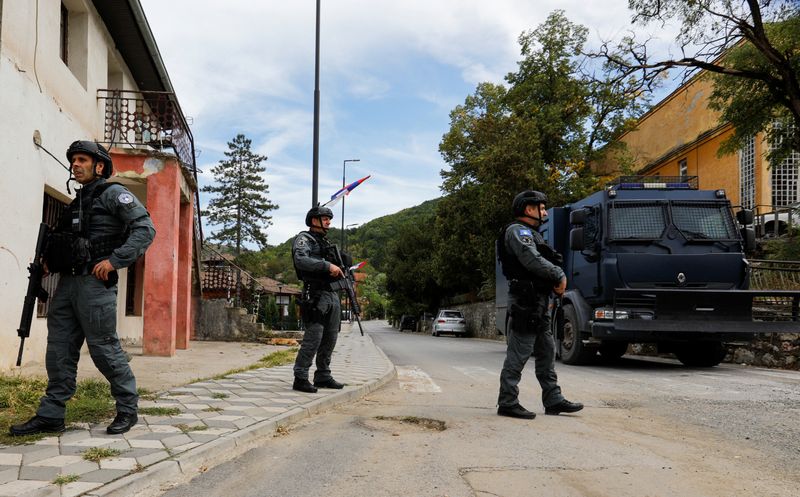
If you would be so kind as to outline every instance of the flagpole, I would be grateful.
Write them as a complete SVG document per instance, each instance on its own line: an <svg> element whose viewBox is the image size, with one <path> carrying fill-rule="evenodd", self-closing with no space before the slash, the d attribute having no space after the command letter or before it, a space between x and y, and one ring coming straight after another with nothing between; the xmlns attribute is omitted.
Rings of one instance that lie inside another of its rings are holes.
<svg viewBox="0 0 800 497"><path fill-rule="evenodd" d="M342 215L341 213L342 221L341 241L340 243L342 251L345 249L345 223L344 225L345 218L344 213L345 203L345 199L346 198L342 197ZM343 161L343 165L342 188L347 187L345 178L346 164L348 162L360 162L360 159L348 159Z"/></svg>

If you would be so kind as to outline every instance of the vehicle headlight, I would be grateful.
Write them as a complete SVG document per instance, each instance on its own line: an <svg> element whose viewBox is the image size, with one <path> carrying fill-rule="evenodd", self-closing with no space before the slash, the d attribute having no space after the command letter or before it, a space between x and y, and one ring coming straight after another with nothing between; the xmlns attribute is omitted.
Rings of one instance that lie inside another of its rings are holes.
<svg viewBox="0 0 800 497"><path fill-rule="evenodd" d="M610 308L599 308L594 310L594 318L601 320L624 319L629 319L629 312L626 310L616 310L616 312Z"/></svg>

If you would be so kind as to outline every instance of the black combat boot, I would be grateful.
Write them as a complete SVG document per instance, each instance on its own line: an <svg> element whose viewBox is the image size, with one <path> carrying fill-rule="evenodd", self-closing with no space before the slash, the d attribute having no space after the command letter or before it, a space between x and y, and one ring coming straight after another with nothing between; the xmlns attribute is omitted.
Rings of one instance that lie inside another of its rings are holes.
<svg viewBox="0 0 800 497"><path fill-rule="evenodd" d="M332 378L322 381L314 381L313 385L319 388L338 389L342 389L345 385L345 384L338 382Z"/></svg>
<svg viewBox="0 0 800 497"><path fill-rule="evenodd" d="M303 379L295 377L293 385L293 390L309 393L317 393L317 388L308 381L308 379Z"/></svg>
<svg viewBox="0 0 800 497"><path fill-rule="evenodd" d="M536 416L536 414L530 411L529 411L519 404L516 404L512 406L499 406L497 412L498 415L502 416L506 416L515 418L526 419L534 419Z"/></svg>
<svg viewBox="0 0 800 497"><path fill-rule="evenodd" d="M138 421L138 417L136 413L124 413L118 412L111 424L107 428L107 434L121 434L130 430Z"/></svg>
<svg viewBox="0 0 800 497"><path fill-rule="evenodd" d="M551 406L545 408L545 414L550 415L557 415L561 413L572 413L577 412L583 409L583 404L579 403L574 403L564 399L559 403L555 405Z"/></svg>
<svg viewBox="0 0 800 497"><path fill-rule="evenodd" d="M65 431L65 426L64 419L43 417L36 415L24 423L13 425L8 429L11 436L22 436L43 433L60 433Z"/></svg>

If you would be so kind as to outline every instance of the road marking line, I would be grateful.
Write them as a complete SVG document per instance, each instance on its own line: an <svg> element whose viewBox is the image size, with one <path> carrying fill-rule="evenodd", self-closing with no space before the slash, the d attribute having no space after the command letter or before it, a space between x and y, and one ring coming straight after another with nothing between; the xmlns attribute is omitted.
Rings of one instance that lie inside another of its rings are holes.
<svg viewBox="0 0 800 497"><path fill-rule="evenodd" d="M499 377L499 371L491 371L487 369L482 367L464 366L453 366L454 369L474 380L479 381L483 381L487 379L487 376L493 378Z"/></svg>
<svg viewBox="0 0 800 497"><path fill-rule="evenodd" d="M406 366L396 366L397 376L401 389L415 393L437 393L441 392L441 388L431 379L429 375L422 370L418 366L412 365Z"/></svg>

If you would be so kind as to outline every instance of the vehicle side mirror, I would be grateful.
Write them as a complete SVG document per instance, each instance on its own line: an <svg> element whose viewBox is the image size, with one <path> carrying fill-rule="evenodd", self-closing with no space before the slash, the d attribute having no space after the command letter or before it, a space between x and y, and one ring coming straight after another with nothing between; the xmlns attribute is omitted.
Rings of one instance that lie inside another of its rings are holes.
<svg viewBox="0 0 800 497"><path fill-rule="evenodd" d="M570 212L570 224L577 226L582 226L586 223L587 213L586 209L581 208L581 209L574 210Z"/></svg>
<svg viewBox="0 0 800 497"><path fill-rule="evenodd" d="M750 228L742 228L740 231L743 241L745 253L750 253L754 251L756 247L755 234L754 229Z"/></svg>
<svg viewBox="0 0 800 497"><path fill-rule="evenodd" d="M736 213L736 218L739 224L746 226L753 225L754 221L754 214L752 210L746 209L742 209Z"/></svg>
<svg viewBox="0 0 800 497"><path fill-rule="evenodd" d="M585 248L584 232L584 228L580 227L579 228L575 228L570 231L570 249L574 251L583 251Z"/></svg>

